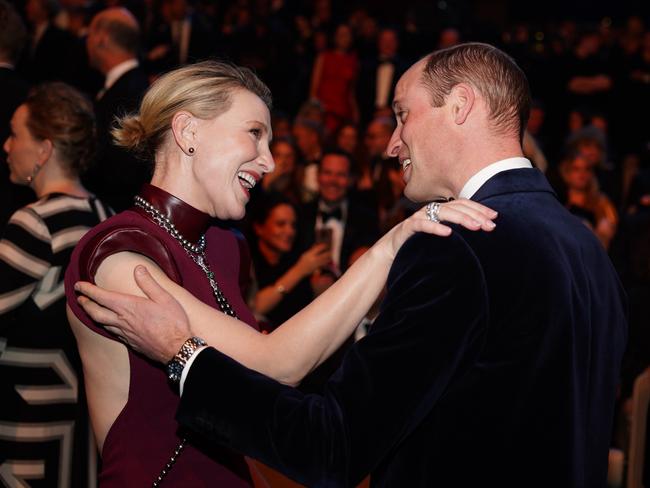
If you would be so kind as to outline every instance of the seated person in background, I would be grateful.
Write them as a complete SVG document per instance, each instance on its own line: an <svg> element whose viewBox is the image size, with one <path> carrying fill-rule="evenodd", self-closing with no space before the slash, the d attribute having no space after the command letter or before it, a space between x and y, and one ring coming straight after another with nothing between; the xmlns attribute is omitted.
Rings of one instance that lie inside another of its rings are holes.
<svg viewBox="0 0 650 488"><path fill-rule="evenodd" d="M307 249L317 241L323 229L331 229L332 264L331 269L334 277L346 270L351 254L360 247L369 247L377 240L379 233L376 210L368 205L364 200L351 193L353 181L353 164L349 155L343 151L331 150L323 155L318 168L318 194L316 200L302 207L299 232L300 242L300 249Z"/></svg>
<svg viewBox="0 0 650 488"><path fill-rule="evenodd" d="M620 201L621 195L622 185L620 168L615 163L609 159L608 152L608 144L605 132L600 128L592 124L581 129L568 138L566 154L580 154L590 165L597 179L600 191L604 193L616 204Z"/></svg>
<svg viewBox="0 0 650 488"><path fill-rule="evenodd" d="M379 179L374 186L374 192L376 196L378 210L380 230L382 234L387 231L395 225L408 217L418 210L418 204L408 199L404 194L404 190L406 185L402 176L402 169L396 161L394 164L387 164Z"/></svg>
<svg viewBox="0 0 650 488"><path fill-rule="evenodd" d="M109 215L110 211L80 184L79 174L89 163L93 155L96 134L93 108L90 102L73 88L62 83L48 83L34 89L23 104L17 108L11 121L11 132L4 144L12 183L32 187L38 200L16 211L10 219L0 243L0 471L2 480L21 480L27 467L40 473L29 478L51 487L87 486L92 478L95 454L92 448L80 361L74 338L66 321L63 276L75 245L86 232ZM60 449L53 449L52 443L60 438Z"/></svg>
<svg viewBox="0 0 650 488"><path fill-rule="evenodd" d="M388 117L378 117L371 121L366 130L364 137L364 146L367 158L363 166L358 184L358 188L362 190L372 189L374 184L381 179L383 173L390 167L400 167L398 160L387 153L387 148L392 134L395 127L395 123L393 119Z"/></svg>
<svg viewBox="0 0 650 488"><path fill-rule="evenodd" d="M252 225L255 238L251 247L251 253L258 289L253 299L253 310L258 318L262 317L268 320L268 331L273 329L287 320L313 300L315 295L309 280L315 271L327 265L331 259L331 250L326 244L317 243L300 255L293 252L296 235L296 209L289 200L279 194L271 194L258 199L252 214Z"/></svg>
<svg viewBox="0 0 650 488"><path fill-rule="evenodd" d="M598 184L593 167L581 154L575 154L565 159L561 164L560 171L566 187L566 206L573 213L581 218L595 233L605 248L609 249L610 243L616 232L618 221L617 212L609 198L603 193L599 191Z"/></svg>
<svg viewBox="0 0 650 488"><path fill-rule="evenodd" d="M280 193L290 200L295 204L299 204L301 196L301 185L303 170L303 166L298 164L298 151L294 144L288 139L284 138L274 138L270 146L271 153L275 162L275 167L274 171L266 175L261 182L261 189L266 193Z"/></svg>
<svg viewBox="0 0 650 488"><path fill-rule="evenodd" d="M318 165L322 157L323 139L323 128L321 123L298 116L294 122L292 130L292 135L300 152L300 159L303 164L300 170L301 178L301 201L306 202L311 202L315 197L318 191L317 172Z"/></svg>
<svg viewBox="0 0 650 488"><path fill-rule="evenodd" d="M353 155L357 154L360 148L359 139L359 128L354 122L345 122L339 128L334 139L334 145L339 149Z"/></svg>

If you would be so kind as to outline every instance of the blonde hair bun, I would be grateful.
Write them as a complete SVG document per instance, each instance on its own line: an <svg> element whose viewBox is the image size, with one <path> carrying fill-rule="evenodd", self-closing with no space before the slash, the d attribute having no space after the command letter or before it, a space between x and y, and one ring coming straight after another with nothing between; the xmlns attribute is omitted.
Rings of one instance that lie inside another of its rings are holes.
<svg viewBox="0 0 650 488"><path fill-rule="evenodd" d="M115 144L128 150L137 153L146 152L146 142L147 140L145 128L141 122L138 114L129 114L116 121L116 125L112 128L111 133L115 142Z"/></svg>

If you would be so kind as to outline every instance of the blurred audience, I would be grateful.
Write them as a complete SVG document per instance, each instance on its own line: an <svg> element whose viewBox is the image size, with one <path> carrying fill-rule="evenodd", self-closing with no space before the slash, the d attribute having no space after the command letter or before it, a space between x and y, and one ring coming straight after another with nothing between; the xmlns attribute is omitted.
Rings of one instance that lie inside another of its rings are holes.
<svg viewBox="0 0 650 488"><path fill-rule="evenodd" d="M275 138L271 143L270 147L275 163L275 168L273 172L266 175L262 180L261 187L265 193L279 193L295 205L301 204L301 182L303 178L304 167L298 163L298 151L295 145L287 138Z"/></svg>
<svg viewBox="0 0 650 488"><path fill-rule="evenodd" d="M313 66L310 94L311 98L319 100L323 105L325 112L325 129L327 134L333 134L345 120L359 121L359 111L356 96L356 85L359 73L358 58L352 49L353 41L352 32L348 24L339 24L333 37L333 47L318 55Z"/></svg>
<svg viewBox="0 0 650 488"><path fill-rule="evenodd" d="M58 0L27 0L25 7L26 17L30 27L30 40L23 61L22 70L30 81L34 83L53 80L59 80L74 84L76 80L77 69L83 62L83 55L82 46L72 34L56 25L55 20L61 9Z"/></svg>
<svg viewBox="0 0 650 488"><path fill-rule="evenodd" d="M315 272L329 264L331 260L331 249L324 243L317 243L301 254L294 253L294 246L296 238L297 214L296 208L290 200L278 194L270 194L259 198L251 215L254 235L251 253L258 290L252 300L252 308L260 321L265 326L264 330L270 331L287 320L307 305L315 297L315 293L309 280Z"/></svg>
<svg viewBox="0 0 650 488"><path fill-rule="evenodd" d="M353 252L360 247L369 247L379 236L377 215L375 209L368 206L351 191L354 183L353 164L349 155L341 151L332 151L324 153L318 168L318 195L314 201L304 205L301 209L300 229L301 249L307 249L317 242L325 242L331 247L332 263L330 267L322 272L325 286L328 280L336 279L349 266L349 259Z"/></svg>
<svg viewBox="0 0 650 488"><path fill-rule="evenodd" d="M98 156L96 162L90 169L84 181L92 191L98 195L116 211L121 211L131 206L133 198L143 184L149 180L149 169L140 161L123 149L115 145L112 140L111 131L116 118L136 110L144 93L148 86L147 78L137 59L140 43L140 32L137 20L127 9L113 6L96 14L90 25L86 42L88 55L91 65L105 77L103 88L96 94L95 103L98 131Z"/></svg>
<svg viewBox="0 0 650 488"><path fill-rule="evenodd" d="M366 160L362 162L361 169L362 172L359 184L359 189L370 189L381 178L383 173L391 166L398 166L397 158L387 155L388 144L396 125L395 121L392 117L382 116L373 119L368 125L364 137L364 145L366 152Z"/></svg>
<svg viewBox="0 0 650 488"><path fill-rule="evenodd" d="M561 166L561 173L567 188L566 205L570 211L582 219L584 223L592 229L607 250L615 234L618 223L618 214L610 199L603 193L599 191L598 182L594 172L594 164L581 154L575 154L566 159Z"/></svg>
<svg viewBox="0 0 650 488"><path fill-rule="evenodd" d="M316 197L318 190L318 181L317 177L318 165L322 156L323 134L322 126L317 122L309 119L298 117L294 123L292 133L300 153L303 164L303 178L301 184L301 199L305 202L311 201Z"/></svg>
<svg viewBox="0 0 650 488"><path fill-rule="evenodd" d="M206 59L216 52L216 44L217 38L209 20L198 11L192 8L189 0L162 0L160 7L160 20L150 29L146 43L146 66L149 73L154 75L162 73L188 63Z"/></svg>
<svg viewBox="0 0 650 488"><path fill-rule="evenodd" d="M361 68L357 90L361 120L364 125L373 118L379 116L392 117L392 102L395 86L400 77L410 64L399 55L399 43L398 32L391 28L385 28L380 31L377 38L376 54L361 60Z"/></svg>

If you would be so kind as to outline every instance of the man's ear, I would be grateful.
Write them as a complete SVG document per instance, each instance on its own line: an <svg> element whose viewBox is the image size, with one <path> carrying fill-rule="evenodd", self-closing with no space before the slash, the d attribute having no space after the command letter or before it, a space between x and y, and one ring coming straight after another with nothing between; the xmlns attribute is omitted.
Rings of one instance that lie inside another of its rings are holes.
<svg viewBox="0 0 650 488"><path fill-rule="evenodd" d="M186 155L190 156L194 154L197 138L196 136L197 122L196 118L190 113L186 111L179 111L172 117L171 127L174 138L177 145Z"/></svg>
<svg viewBox="0 0 650 488"><path fill-rule="evenodd" d="M474 88L470 85L465 83L459 83L453 87L448 97L448 101L452 111L452 115L455 124L462 125L466 120L473 108L476 96Z"/></svg>

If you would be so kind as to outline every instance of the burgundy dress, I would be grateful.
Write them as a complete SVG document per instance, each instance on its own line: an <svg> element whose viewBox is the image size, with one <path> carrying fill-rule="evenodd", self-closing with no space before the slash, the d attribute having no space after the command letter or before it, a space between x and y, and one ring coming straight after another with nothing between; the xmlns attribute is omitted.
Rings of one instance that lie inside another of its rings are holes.
<svg viewBox="0 0 650 488"><path fill-rule="evenodd" d="M102 465L99 479L101 488L118 488L151 486L179 443L182 435L174 418L179 399L168 384L164 369L129 349L130 373L130 385L128 401L107 434L102 451ZM80 280L94 281L95 272L103 259L112 254L123 251L137 252L155 261L168 276L206 304L216 307L216 302L204 272L193 262L178 242L139 208L134 207L107 220L87 233L76 247L65 277L67 301L75 315L94 332L115 340L113 336L95 323L77 304L73 284ZM241 321L256 327L254 317L247 308L239 290L240 246L237 236L230 231L214 226L210 228L210 217L160 189L147 184L140 194L171 220L182 235L192 242L197 242L201 234L206 232L206 253L208 262L222 290ZM161 486L192 487L250 487L252 483L244 457L224 449L198 449L192 438L163 482Z"/></svg>

